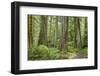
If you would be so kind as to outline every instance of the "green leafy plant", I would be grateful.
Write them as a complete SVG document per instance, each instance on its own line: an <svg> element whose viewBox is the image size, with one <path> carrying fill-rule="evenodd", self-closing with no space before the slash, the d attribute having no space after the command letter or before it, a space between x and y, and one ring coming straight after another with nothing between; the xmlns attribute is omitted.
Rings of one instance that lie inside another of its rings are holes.
<svg viewBox="0 0 100 76"><path fill-rule="evenodd" d="M59 51L57 48L48 48L47 46L43 45L39 45L39 46L35 48L29 49L29 54L28 52L29 56L29 59L31 60L35 59L34 60L40 59L39 60L41 59L43 60L50 59L55 59L59 58L59 54L60 56Z"/></svg>
<svg viewBox="0 0 100 76"><path fill-rule="evenodd" d="M49 57L48 55L49 59L58 59L60 55L59 52L60 51L56 48L49 48Z"/></svg>
<svg viewBox="0 0 100 76"><path fill-rule="evenodd" d="M83 48L81 52L85 58L86 57L88 56L88 48Z"/></svg>

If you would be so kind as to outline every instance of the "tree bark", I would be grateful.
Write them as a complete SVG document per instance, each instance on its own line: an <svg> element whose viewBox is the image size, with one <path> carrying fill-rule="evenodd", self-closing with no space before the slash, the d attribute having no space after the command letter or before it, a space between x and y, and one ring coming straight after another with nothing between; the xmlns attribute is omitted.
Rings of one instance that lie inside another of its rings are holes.
<svg viewBox="0 0 100 76"><path fill-rule="evenodd" d="M76 21L77 26L76 24L77 28L77 48L79 48L81 50L82 45L81 47L82 43L81 42L81 33L80 24L80 20L77 16Z"/></svg>
<svg viewBox="0 0 100 76"><path fill-rule="evenodd" d="M74 19L74 48L77 48L77 21L75 16Z"/></svg>
<svg viewBox="0 0 100 76"><path fill-rule="evenodd" d="M58 48L58 44L59 34L58 23L58 16L56 16L56 48Z"/></svg>
<svg viewBox="0 0 100 76"><path fill-rule="evenodd" d="M39 44L42 44L47 45L47 36L48 24L47 26L48 22L47 24L48 17L46 16L41 16L41 24L40 31L39 40Z"/></svg>
<svg viewBox="0 0 100 76"><path fill-rule="evenodd" d="M66 49L68 52L68 31L69 21L68 23L69 17L64 17L65 23L65 29L64 34L65 32L64 36L64 40L65 38L64 43L65 41L64 50Z"/></svg>
<svg viewBox="0 0 100 76"><path fill-rule="evenodd" d="M31 48L33 44L33 40L32 29L32 15L28 15L28 47Z"/></svg>
<svg viewBox="0 0 100 76"><path fill-rule="evenodd" d="M68 18L66 17L61 17L61 21L62 25L61 24L62 27L61 38L60 42L61 40L60 45L60 50L63 51L67 49L68 47L67 48L68 44Z"/></svg>
<svg viewBox="0 0 100 76"><path fill-rule="evenodd" d="M85 23L83 24L85 24L84 28L85 32L84 30L84 35L83 42L84 40L83 47L87 47L88 45L88 36L87 38L88 34L87 30L88 32L87 25L87 18L85 18Z"/></svg>

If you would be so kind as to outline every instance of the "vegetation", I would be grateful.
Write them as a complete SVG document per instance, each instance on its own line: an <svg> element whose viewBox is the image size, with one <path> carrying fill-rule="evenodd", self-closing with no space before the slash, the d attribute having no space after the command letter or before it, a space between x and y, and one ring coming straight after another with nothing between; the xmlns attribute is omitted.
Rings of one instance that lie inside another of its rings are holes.
<svg viewBox="0 0 100 76"><path fill-rule="evenodd" d="M88 56L88 28L87 23L88 25L87 17L82 17L66 16L54 16L40 15L34 16L36 15L28 15L28 60L48 60L65 59L72 59L83 58L87 58Z"/></svg>

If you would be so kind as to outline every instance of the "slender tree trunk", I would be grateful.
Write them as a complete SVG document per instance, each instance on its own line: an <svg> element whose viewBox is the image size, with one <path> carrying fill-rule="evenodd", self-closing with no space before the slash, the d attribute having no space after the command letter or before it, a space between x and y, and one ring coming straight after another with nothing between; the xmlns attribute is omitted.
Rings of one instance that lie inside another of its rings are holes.
<svg viewBox="0 0 100 76"><path fill-rule="evenodd" d="M74 46L76 49L77 45L77 21L75 16L74 18Z"/></svg>
<svg viewBox="0 0 100 76"><path fill-rule="evenodd" d="M28 47L31 48L33 43L33 39L32 30L32 15L28 15L28 21L29 19L28 24Z"/></svg>
<svg viewBox="0 0 100 76"><path fill-rule="evenodd" d="M59 34L58 23L58 16L56 16L56 48L58 48L58 44Z"/></svg>
<svg viewBox="0 0 100 76"><path fill-rule="evenodd" d="M45 37L44 36L45 44L45 45L49 45L47 44L48 36L47 38L48 28L48 16L45 16L45 20L44 24L45 22L44 27L45 25L44 29Z"/></svg>
<svg viewBox="0 0 100 76"><path fill-rule="evenodd" d="M85 32L84 30L84 35L83 42L84 40L83 45L83 47L87 47L88 45L88 39L87 35L88 37L87 33L88 34L87 30L88 32L87 25L87 18L85 18L85 23L83 24L85 24L84 28Z"/></svg>
<svg viewBox="0 0 100 76"><path fill-rule="evenodd" d="M68 23L69 17L64 17L65 23L65 29L64 34L65 32L64 36L64 40L65 38L64 43L65 41L64 50L66 49L68 52L68 29L69 21Z"/></svg>
<svg viewBox="0 0 100 76"><path fill-rule="evenodd" d="M54 35L53 41L54 39L53 44L56 49L56 42L57 37L56 33L57 35L57 30L56 25L57 27L56 22L56 16L54 16L54 33L53 37Z"/></svg>
<svg viewBox="0 0 100 76"><path fill-rule="evenodd" d="M50 16L49 29L49 35L48 42L48 46L51 47L52 39L52 16Z"/></svg>
<svg viewBox="0 0 100 76"><path fill-rule="evenodd" d="M61 32L60 45L60 49L62 52L63 48L64 44L63 46L64 38L63 40L64 36L63 38L64 35L64 31L63 33L64 29L64 19L65 18L61 17Z"/></svg>

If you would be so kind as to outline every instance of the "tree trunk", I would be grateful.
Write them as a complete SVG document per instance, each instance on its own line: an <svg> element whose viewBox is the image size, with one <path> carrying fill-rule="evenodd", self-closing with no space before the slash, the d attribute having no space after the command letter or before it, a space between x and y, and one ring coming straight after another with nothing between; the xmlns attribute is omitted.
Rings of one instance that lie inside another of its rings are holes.
<svg viewBox="0 0 100 76"><path fill-rule="evenodd" d="M32 30L32 15L28 15L28 21L29 19L28 24L28 47L31 48L33 43L33 39Z"/></svg>
<svg viewBox="0 0 100 76"><path fill-rule="evenodd" d="M64 40L65 38L64 43L65 41L64 50L66 49L68 52L68 29L69 21L68 23L69 17L64 17L65 19L65 29L64 34L65 32L64 36Z"/></svg>
<svg viewBox="0 0 100 76"><path fill-rule="evenodd" d="M56 48L58 48L58 44L59 34L58 23L58 16L56 16Z"/></svg>
<svg viewBox="0 0 100 76"><path fill-rule="evenodd" d="M48 36L49 34L48 39L48 46L51 47L52 39L52 18L53 20L52 16L48 17L50 18L49 25L48 23L49 27L49 29L48 27L49 31L48 34L49 32Z"/></svg>
<svg viewBox="0 0 100 76"><path fill-rule="evenodd" d="M77 21L75 16L74 18L74 48L78 47L77 46Z"/></svg>
<svg viewBox="0 0 100 76"><path fill-rule="evenodd" d="M47 45L47 27L48 29L47 25L48 27L47 23L48 17L46 16L41 16L41 25L40 29L39 42L38 40L39 44L42 44Z"/></svg>
<svg viewBox="0 0 100 76"><path fill-rule="evenodd" d="M81 33L80 29L81 31L80 26L80 20L77 16L76 21L77 26L76 24L77 28L77 49L78 47L81 51L81 44L82 46L81 39Z"/></svg>
<svg viewBox="0 0 100 76"><path fill-rule="evenodd" d="M66 17L61 17L61 21L62 25L61 24L62 27L61 38L60 42L61 40L60 45L60 50L63 51L64 51L66 47L67 50L68 43L67 45L68 41L68 18Z"/></svg>
<svg viewBox="0 0 100 76"><path fill-rule="evenodd" d="M88 37L87 33L88 34L87 30L88 32L87 25L87 18L85 18L85 23L83 24L85 24L84 28L85 32L84 30L84 35L83 42L84 40L83 47L87 47L88 45L88 39L87 35Z"/></svg>

